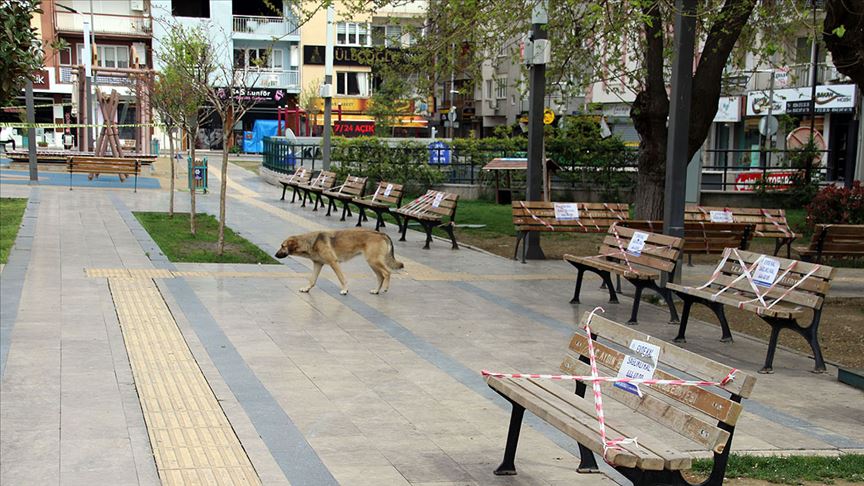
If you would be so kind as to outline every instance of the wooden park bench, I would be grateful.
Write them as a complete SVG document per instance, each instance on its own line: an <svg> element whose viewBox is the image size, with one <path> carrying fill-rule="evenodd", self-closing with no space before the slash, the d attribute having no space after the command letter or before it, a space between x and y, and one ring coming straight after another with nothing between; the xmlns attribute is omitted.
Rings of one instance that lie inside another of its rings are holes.
<svg viewBox="0 0 864 486"><path fill-rule="evenodd" d="M584 233L602 233L607 231L610 225L629 218L629 205L622 203L553 202L537 201L513 201L512 205L513 223L517 232L513 259L517 258L519 247L531 232L552 232L565 233L569 232ZM526 248L523 243L522 262L526 262Z"/></svg>
<svg viewBox="0 0 864 486"><path fill-rule="evenodd" d="M816 225L815 231L808 247L796 248L804 260L810 261L821 262L823 257L844 258L864 258L864 225Z"/></svg>
<svg viewBox="0 0 864 486"><path fill-rule="evenodd" d="M449 236L454 250L458 248L454 233L455 217L458 195L439 191L429 190L424 195L397 209L393 209L390 213L399 218L401 236L399 241L406 241L406 234L408 225L411 220L419 222L426 234L424 249L429 249L432 238L432 230L437 227L443 228ZM447 223L443 219L447 217Z"/></svg>
<svg viewBox="0 0 864 486"><path fill-rule="evenodd" d="M375 191L371 196L361 197L356 197L351 201L358 209L358 221L356 226L362 226L362 221L366 220L365 212L366 208L372 211L376 214L376 223L375 230L377 231L385 225L383 216L390 213L391 209L398 209L401 205L403 194L403 185L382 181L378 185Z"/></svg>
<svg viewBox="0 0 864 486"><path fill-rule="evenodd" d="M307 198L311 202L314 196L315 203L312 211L317 211L319 205L323 208L322 193L334 187L336 182L336 173L322 170L312 179L306 184L302 184L298 186L299 190L303 191L302 202L301 207L305 207Z"/></svg>
<svg viewBox="0 0 864 486"><path fill-rule="evenodd" d="M367 177L361 177L348 175L342 184L331 189L322 192L322 194L328 198L328 208L326 216L330 216L332 208L336 208L336 202L341 200L343 209L340 221L345 221L346 214L351 217L351 212L348 204L356 197L362 197L365 191L365 186L367 181Z"/></svg>
<svg viewBox="0 0 864 486"><path fill-rule="evenodd" d="M782 247L786 247L787 258L791 258L791 244L798 236L790 227L787 221L785 210L781 209L722 207L710 207L688 204L685 208L685 221L718 222L726 222L754 224L753 236L763 238L775 238L775 249L773 254L777 255Z"/></svg>
<svg viewBox="0 0 864 486"><path fill-rule="evenodd" d="M598 377L616 377L623 363L648 362L654 366L653 378L665 380L697 380L718 384L714 386L690 386L667 384L640 384L641 396L608 383L601 387L606 443L602 438L592 385L586 381L575 381L575 394L552 380L519 378L490 375L486 380L489 386L512 404L512 410L503 461L494 473L498 475L516 475L515 458L524 411L529 411L577 442L581 459L577 471L581 473L599 473L595 453L636 485L687 485L681 473L691 468L693 453L704 451L713 454L714 467L705 485L722 485L736 425L742 411L742 399L750 396L756 381L755 377L598 316L589 321ZM569 351L559 369L569 375L591 377L589 337L577 331L569 342ZM656 362L631 348L646 349L645 342L660 349Z"/></svg>
<svg viewBox="0 0 864 486"><path fill-rule="evenodd" d="M684 239L683 254L690 256L694 254L721 254L727 248L747 249L753 235L754 224L745 223L721 223L684 221ZM663 221L637 220L628 220L618 223L619 227L624 226L642 231L656 233L663 233Z"/></svg>
<svg viewBox="0 0 864 486"><path fill-rule="evenodd" d="M295 202L299 186L307 184L310 182L312 173L309 169L302 167L298 167L292 175L282 177L278 180L283 187L281 200L285 199L286 192L289 187L293 189L293 193L291 203Z"/></svg>
<svg viewBox="0 0 864 486"><path fill-rule="evenodd" d="M618 225L612 225L600 246L600 254L595 256L578 256L566 254L562 257L578 270L574 294L571 303L579 304L584 271L590 271L597 274L603 279L612 303L619 303L611 278L612 274L623 277L635 286L634 300L629 324L636 324L642 292L647 288L659 294L665 301L669 309L672 323L679 320L670 292L656 283L664 275L671 280L684 243L682 239L660 234L643 232ZM643 246L639 248L641 240Z"/></svg>
<svg viewBox="0 0 864 486"><path fill-rule="evenodd" d="M69 174L69 189L72 190L72 173L87 173L90 180L101 174L117 174L122 183L130 175L134 175L134 192L137 192L137 180L141 170L141 160L134 158L122 158L87 156L76 156L67 157L67 166Z"/></svg>
<svg viewBox="0 0 864 486"><path fill-rule="evenodd" d="M834 268L778 257L773 257L730 248L725 253L711 278L703 285L696 288L668 282L667 288L675 292L684 302L676 342L686 342L685 334L691 308L694 303L705 305L714 312L722 328L722 341L731 342L732 337L724 311L724 304L756 314L772 327L764 366L760 373L772 373L773 360L780 330L786 328L796 331L807 340L813 352L815 361L814 372L825 372L825 367L818 340L818 328L825 296L829 290ZM809 326L805 327L798 324L798 320L807 318L812 313Z"/></svg>

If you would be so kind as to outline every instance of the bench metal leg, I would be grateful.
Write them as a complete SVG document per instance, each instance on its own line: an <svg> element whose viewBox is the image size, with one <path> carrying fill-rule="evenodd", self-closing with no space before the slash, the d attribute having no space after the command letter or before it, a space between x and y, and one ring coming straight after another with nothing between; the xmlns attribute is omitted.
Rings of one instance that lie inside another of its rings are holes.
<svg viewBox="0 0 864 486"><path fill-rule="evenodd" d="M517 261L520 244L523 241L528 232L518 231L516 237L513 259ZM523 257L522 263L527 263Z"/></svg>
<svg viewBox="0 0 864 486"><path fill-rule="evenodd" d="M306 205L307 196L309 195L308 191L304 190L303 190L301 207L305 207Z"/></svg>
<svg viewBox="0 0 864 486"><path fill-rule="evenodd" d="M400 224L400 228L401 236L399 240L400 241L406 241L406 236L408 223L409 221L407 217L404 217L401 222Z"/></svg>
<svg viewBox="0 0 864 486"><path fill-rule="evenodd" d="M611 278L611 274L608 272L597 272L604 280L607 286L607 290L609 291L609 303L619 303L613 283Z"/></svg>
<svg viewBox="0 0 864 486"><path fill-rule="evenodd" d="M322 196L320 193L316 194L315 195L315 201L313 209L313 212L318 210L319 206L319 205L323 208L324 206L322 198ZM310 194L310 202L312 198Z"/></svg>
<svg viewBox="0 0 864 486"><path fill-rule="evenodd" d="M677 343L686 343L685 334L691 308L695 300L690 297L679 293L679 297L683 299L683 304L678 333L674 340Z"/></svg>
<svg viewBox="0 0 864 486"><path fill-rule="evenodd" d="M769 342L769 347L764 367L759 373L773 373L773 360L775 353L780 330L786 328L793 330L805 338L810 346L814 356L814 373L824 373L826 368L818 340L818 327L821 317L821 309L814 310L814 315L810 326L804 328L798 325L796 320L792 319L782 319L774 317L760 316L765 322L772 326L771 336Z"/></svg>
<svg viewBox="0 0 864 486"><path fill-rule="evenodd" d="M359 227L361 227L365 215L365 211L363 207L362 206L358 206L358 220L356 225L354 226Z"/></svg>
<svg viewBox="0 0 864 486"><path fill-rule="evenodd" d="M584 268L578 268L577 273L576 286L575 284L574 295L570 302L572 304L580 304L579 296L580 296L581 289L584 273Z"/></svg>
<svg viewBox="0 0 864 486"><path fill-rule="evenodd" d="M331 215L331 211L333 208L335 204L334 205L334 201L331 197L330 199L328 199L327 209L327 213L324 215L328 217ZM343 215L343 219L342 219L344 222L344 212ZM316 205L317 207L317 202ZM322 206L323 208L323 203Z"/></svg>
<svg viewBox="0 0 864 486"><path fill-rule="evenodd" d="M452 221L446 225L443 226L445 230L448 234L451 240L452 244L452 249L454 250L458 250L459 248L455 238L454 229L454 225Z"/></svg>
<svg viewBox="0 0 864 486"><path fill-rule="evenodd" d="M722 333L721 340L723 342L733 342L733 339L730 328L727 321L723 304L715 302L712 302L710 306L716 315L721 326Z"/></svg>
<svg viewBox="0 0 864 486"><path fill-rule="evenodd" d="M280 199L280 200L284 201L287 189L288 186L283 184L283 188L282 195Z"/></svg>
<svg viewBox="0 0 864 486"><path fill-rule="evenodd" d="M426 233L426 240L423 249L430 250L430 245L432 241L432 233L433 225L426 223L421 223ZM407 228L407 222L406 225Z"/></svg>
<svg viewBox="0 0 864 486"><path fill-rule="evenodd" d="M629 325L634 325L638 324L637 320L638 312L641 300L641 296L645 286L644 284L636 284L634 296L634 300L631 313L631 317L627 323Z"/></svg>
<svg viewBox="0 0 864 486"><path fill-rule="evenodd" d="M376 210L376 224L375 231L377 231L381 228L386 226L383 217L384 211L380 210ZM401 227L400 219L394 215L397 222L397 227ZM365 220L365 215L364 218Z"/></svg>
<svg viewBox="0 0 864 486"><path fill-rule="evenodd" d="M340 220L341 221L346 221L346 215L351 217L350 213L349 215L350 211L348 208L348 203L345 201L343 201L343 207L342 214Z"/></svg>
<svg viewBox="0 0 864 486"><path fill-rule="evenodd" d="M525 408L509 399L512 406L512 410L505 450L503 461L494 472L495 475L502 476L509 476L516 475L515 465L514 463L522 422L524 416Z"/></svg>
<svg viewBox="0 0 864 486"><path fill-rule="evenodd" d="M293 204L298 194L298 188L296 187L292 187L293 192L292 195L291 203Z"/></svg>

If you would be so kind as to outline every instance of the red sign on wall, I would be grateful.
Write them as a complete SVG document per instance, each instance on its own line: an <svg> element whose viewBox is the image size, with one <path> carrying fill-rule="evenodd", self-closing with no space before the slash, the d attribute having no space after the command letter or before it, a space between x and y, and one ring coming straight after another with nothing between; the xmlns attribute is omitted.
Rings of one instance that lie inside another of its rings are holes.
<svg viewBox="0 0 864 486"><path fill-rule="evenodd" d="M797 171L783 170L775 171L767 171L767 178L766 182L770 189L779 191L788 190ZM763 177L762 171L755 171L753 172L743 172L737 175L735 183L735 190L749 192L755 191L758 183L762 181Z"/></svg>
<svg viewBox="0 0 864 486"><path fill-rule="evenodd" d="M333 127L333 133L338 136L352 137L363 136L372 136L375 132L375 121L335 121Z"/></svg>

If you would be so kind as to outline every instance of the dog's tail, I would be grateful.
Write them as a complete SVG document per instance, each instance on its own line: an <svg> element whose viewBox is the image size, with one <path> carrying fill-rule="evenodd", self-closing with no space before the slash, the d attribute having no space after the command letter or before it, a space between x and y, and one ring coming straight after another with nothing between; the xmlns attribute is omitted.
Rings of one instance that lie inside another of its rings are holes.
<svg viewBox="0 0 864 486"><path fill-rule="evenodd" d="M386 262L387 266L392 269L400 269L404 268L404 264L401 262L395 259L395 248L392 240L389 235L383 234L387 239L388 243L390 247L390 251Z"/></svg>

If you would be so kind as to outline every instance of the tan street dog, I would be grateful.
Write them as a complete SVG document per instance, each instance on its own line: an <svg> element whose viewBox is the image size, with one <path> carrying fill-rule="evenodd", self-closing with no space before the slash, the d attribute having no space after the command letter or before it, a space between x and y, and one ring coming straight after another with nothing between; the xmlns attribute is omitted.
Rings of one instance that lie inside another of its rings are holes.
<svg viewBox="0 0 864 486"><path fill-rule="evenodd" d="M391 270L404 268L403 263L395 259L393 242L388 235L367 229L356 229L311 232L290 237L283 242L275 257L282 258L292 255L308 258L314 262L314 269L308 286L299 290L307 293L316 283L323 265L327 264L332 268L340 282L342 296L348 293L347 283L338 262L345 262L362 253L378 278L378 287L370 291L373 295L389 290Z"/></svg>

